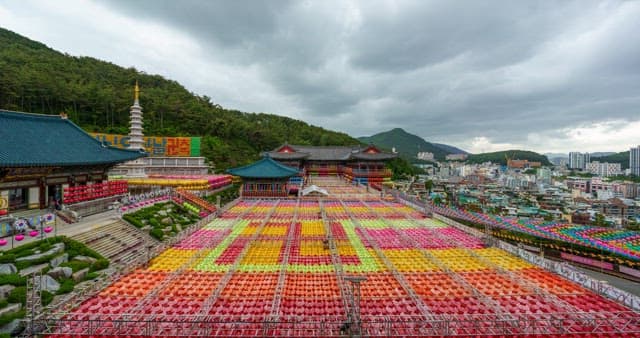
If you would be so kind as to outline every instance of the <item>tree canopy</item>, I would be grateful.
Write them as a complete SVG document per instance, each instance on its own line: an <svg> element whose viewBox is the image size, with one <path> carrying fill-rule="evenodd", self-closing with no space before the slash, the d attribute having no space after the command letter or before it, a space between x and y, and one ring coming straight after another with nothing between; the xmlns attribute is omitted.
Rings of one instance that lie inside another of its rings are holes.
<svg viewBox="0 0 640 338"><path fill-rule="evenodd" d="M257 159L261 151L270 150L285 142L304 145L354 145L360 142L346 134L327 130L295 119L264 113L247 113L224 108L214 103L212 98L191 93L180 84L157 75L150 75L132 68L125 68L89 57L73 57L59 52L0 27L0 109L46 114L67 113L70 119L87 131L123 134L128 134L129 108L133 100L133 86L137 80L141 88L140 103L143 107L145 136L202 136L202 153L220 169L241 165Z"/></svg>

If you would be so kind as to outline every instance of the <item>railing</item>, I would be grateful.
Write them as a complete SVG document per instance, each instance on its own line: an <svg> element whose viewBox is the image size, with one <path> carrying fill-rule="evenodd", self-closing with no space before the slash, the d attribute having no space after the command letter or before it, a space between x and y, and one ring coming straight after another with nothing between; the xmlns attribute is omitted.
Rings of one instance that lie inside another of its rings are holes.
<svg viewBox="0 0 640 338"><path fill-rule="evenodd" d="M426 320L422 317L361 316L361 336L373 337L403 336L407 337L442 336L470 336L498 335L509 336L545 334L563 335L588 334L607 334L611 336L622 336L626 334L630 337L640 333L640 320L635 312L583 312L579 313L545 313L515 314L507 319L500 319L492 314L434 315L433 319ZM128 336L217 337L240 336L285 337L307 337L312 336L335 337L345 337L339 330L345 318L327 316L320 320L305 321L296 316L284 317L277 321L247 321L243 316L187 316L167 315L157 318L152 315L142 317L138 315L120 315L116 320L107 315L100 315L81 313L67 313L59 319L38 322L46 331L45 337L67 336L79 331L86 336Z"/></svg>

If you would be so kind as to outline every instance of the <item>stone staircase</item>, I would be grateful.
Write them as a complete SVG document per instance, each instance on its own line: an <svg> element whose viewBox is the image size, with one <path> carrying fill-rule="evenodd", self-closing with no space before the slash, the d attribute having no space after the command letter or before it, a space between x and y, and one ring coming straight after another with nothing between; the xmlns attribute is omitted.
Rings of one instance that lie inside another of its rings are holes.
<svg viewBox="0 0 640 338"><path fill-rule="evenodd" d="M141 255L147 255L148 246L157 246L159 242L133 226L121 220L117 220L102 226L95 229L72 236L73 239L81 242L102 255L113 263L126 264L134 260Z"/></svg>

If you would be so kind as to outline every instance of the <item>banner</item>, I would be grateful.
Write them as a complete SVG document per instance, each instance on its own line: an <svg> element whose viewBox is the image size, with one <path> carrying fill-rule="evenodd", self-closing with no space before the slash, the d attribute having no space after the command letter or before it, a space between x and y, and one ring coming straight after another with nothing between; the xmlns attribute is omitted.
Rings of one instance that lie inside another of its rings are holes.
<svg viewBox="0 0 640 338"><path fill-rule="evenodd" d="M571 261L600 268L608 270L613 270L613 267L614 268L612 263L604 262L584 257L569 254L562 252L561 254L561 258L564 259Z"/></svg>
<svg viewBox="0 0 640 338"><path fill-rule="evenodd" d="M144 147L149 156L190 157L196 157L200 156L200 137L158 137L150 136L148 137L143 137ZM108 145L123 149L129 148L129 135L123 135L94 133L90 133L95 139Z"/></svg>

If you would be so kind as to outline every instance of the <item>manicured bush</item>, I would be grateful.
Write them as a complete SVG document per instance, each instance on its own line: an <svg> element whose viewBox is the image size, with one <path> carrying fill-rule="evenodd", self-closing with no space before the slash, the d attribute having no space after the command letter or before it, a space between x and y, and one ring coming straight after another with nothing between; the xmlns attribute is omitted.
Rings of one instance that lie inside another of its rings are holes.
<svg viewBox="0 0 640 338"><path fill-rule="evenodd" d="M26 286L21 286L17 287L12 290L6 300L10 303L22 303L24 306L26 302Z"/></svg>
<svg viewBox="0 0 640 338"><path fill-rule="evenodd" d="M46 305L50 304L54 297L54 294L48 291L44 290L42 290L41 293L41 297L42 305L44 306L48 306Z"/></svg>
<svg viewBox="0 0 640 338"><path fill-rule="evenodd" d="M17 273L12 274L0 275L0 285L5 285L9 284L15 286L22 286L26 285L26 277L21 276Z"/></svg>
<svg viewBox="0 0 640 338"><path fill-rule="evenodd" d="M9 304L7 300L5 299L1 299L0 302L0 309L3 308L5 308Z"/></svg>
<svg viewBox="0 0 640 338"><path fill-rule="evenodd" d="M84 280L86 281L89 280L95 279L99 277L99 273L94 271L95 272L89 272L86 276Z"/></svg>
<svg viewBox="0 0 640 338"><path fill-rule="evenodd" d="M85 268L89 268L91 264L87 262L83 262L75 260L72 260L67 262L60 264L60 266L65 267L70 267L74 273Z"/></svg>
<svg viewBox="0 0 640 338"><path fill-rule="evenodd" d="M26 311L23 309L17 312L4 314L5 315L0 316L0 326L6 325L7 324L18 318L24 318ZM0 336L1 337L10 337L10 334L5 334L5 336Z"/></svg>
<svg viewBox="0 0 640 338"><path fill-rule="evenodd" d="M0 256L0 264L13 263L15 262L16 256L15 254L5 254Z"/></svg>
<svg viewBox="0 0 640 338"><path fill-rule="evenodd" d="M163 227L162 226L158 220L155 218L153 217L149 219L149 224L155 228L159 227Z"/></svg>
<svg viewBox="0 0 640 338"><path fill-rule="evenodd" d="M65 278L60 281L60 287L58 291L57 292L58 295L63 294L65 294L73 291L75 284L73 280L68 278Z"/></svg>
<svg viewBox="0 0 640 338"><path fill-rule="evenodd" d="M144 227L144 225L140 220L133 216L133 214L127 214L123 216L123 220L127 221L128 222L138 228L140 228Z"/></svg>
<svg viewBox="0 0 640 338"><path fill-rule="evenodd" d="M95 251L89 248L82 243L63 236L63 241L65 244L65 252L69 254L69 258L71 259L76 256L80 255L92 257L97 259L104 258L104 257Z"/></svg>
<svg viewBox="0 0 640 338"><path fill-rule="evenodd" d="M163 239L164 235L163 231L161 229L155 228L151 230L149 234L153 237L161 241Z"/></svg>
<svg viewBox="0 0 640 338"><path fill-rule="evenodd" d="M99 259L94 263L92 264L90 268L90 272L102 270L108 268L110 263L109 262L107 259Z"/></svg>

